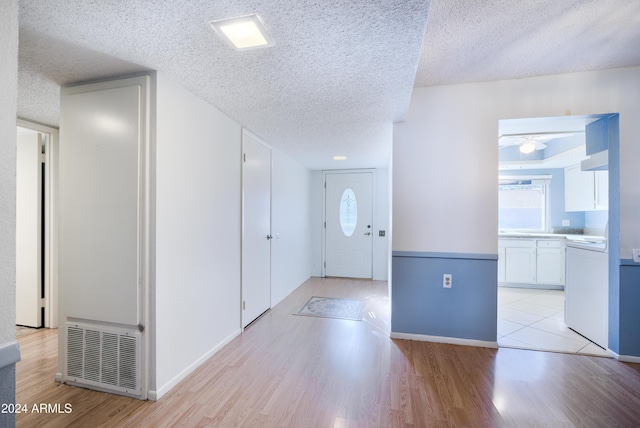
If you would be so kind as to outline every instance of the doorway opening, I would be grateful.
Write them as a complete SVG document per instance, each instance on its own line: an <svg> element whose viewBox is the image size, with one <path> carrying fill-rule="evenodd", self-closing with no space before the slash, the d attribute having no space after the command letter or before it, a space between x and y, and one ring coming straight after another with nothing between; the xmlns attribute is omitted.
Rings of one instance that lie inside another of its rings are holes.
<svg viewBox="0 0 640 428"><path fill-rule="evenodd" d="M619 224L619 215L609 217L609 198L619 198L619 192L608 190L619 188L619 165L608 164L608 150L610 146L619 147L618 114L598 114L594 115L499 120L499 154L498 319L498 346L593 355L608 355L608 282L609 247L619 246L619 237L608 235L609 222ZM594 269L587 285L580 273L586 269L575 252L586 255L587 266Z"/></svg>
<svg viewBox="0 0 640 428"><path fill-rule="evenodd" d="M56 199L57 149L58 133L56 129L20 119L17 122L17 174L16 203L16 320L18 337L31 333L38 328L58 328L57 258L57 234Z"/></svg>

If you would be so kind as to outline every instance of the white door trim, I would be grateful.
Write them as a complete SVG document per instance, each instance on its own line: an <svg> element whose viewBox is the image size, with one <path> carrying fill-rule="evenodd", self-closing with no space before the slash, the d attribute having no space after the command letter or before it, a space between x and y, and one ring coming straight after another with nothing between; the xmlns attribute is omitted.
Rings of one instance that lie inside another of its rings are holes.
<svg viewBox="0 0 640 428"><path fill-rule="evenodd" d="M45 186L43 190L45 198L44 217L44 228L43 232L45 239L44 255L45 265L43 271L45 286L45 317L43 321L46 328L58 328L58 265L57 261L58 235L57 201L58 177L58 148L59 134L58 129L43 125L23 119L18 118L16 125L20 127L32 130L47 135L45 146Z"/></svg>
<svg viewBox="0 0 640 428"><path fill-rule="evenodd" d="M322 219L323 223L322 238L322 251L321 276L326 277L326 226L326 179L327 175L336 174L372 173L372 231L376 231L377 219L377 213L375 208L377 205L377 188L376 186L377 180L376 176L377 170L373 168L364 168L362 169L353 169L331 170L323 170L323 176ZM371 256L373 264L373 251L374 246L372 244L372 251ZM373 268L372 270L372 280L373 278Z"/></svg>

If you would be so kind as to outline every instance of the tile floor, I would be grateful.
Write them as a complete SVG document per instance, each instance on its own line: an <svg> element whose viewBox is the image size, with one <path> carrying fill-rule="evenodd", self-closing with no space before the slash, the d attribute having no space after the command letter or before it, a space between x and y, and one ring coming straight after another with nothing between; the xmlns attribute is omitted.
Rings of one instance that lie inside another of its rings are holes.
<svg viewBox="0 0 640 428"><path fill-rule="evenodd" d="M564 290L554 290L498 287L498 342L499 346L583 354L606 356L606 351L568 328L564 323Z"/></svg>

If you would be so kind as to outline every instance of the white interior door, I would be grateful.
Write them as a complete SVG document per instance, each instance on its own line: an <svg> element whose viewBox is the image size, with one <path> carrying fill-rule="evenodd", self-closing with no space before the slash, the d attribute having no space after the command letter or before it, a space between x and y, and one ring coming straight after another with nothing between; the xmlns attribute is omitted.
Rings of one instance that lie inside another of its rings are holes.
<svg viewBox="0 0 640 428"><path fill-rule="evenodd" d="M243 181L243 219L242 254L242 327L245 327L270 308L271 290L270 278L271 274L271 166L271 151L246 132L243 132L243 167L242 171Z"/></svg>
<svg viewBox="0 0 640 428"><path fill-rule="evenodd" d="M357 278L372 278L372 247L373 233L372 212L373 208L372 193L372 172L360 172L358 173L327 173L325 180L325 219L326 223L325 236L325 275L330 276Z"/></svg>
<svg viewBox="0 0 640 428"><path fill-rule="evenodd" d="M42 310L43 271L42 266L42 178L41 145L40 133L33 131L19 129L17 145L17 170L16 207L16 324L31 327L43 327Z"/></svg>

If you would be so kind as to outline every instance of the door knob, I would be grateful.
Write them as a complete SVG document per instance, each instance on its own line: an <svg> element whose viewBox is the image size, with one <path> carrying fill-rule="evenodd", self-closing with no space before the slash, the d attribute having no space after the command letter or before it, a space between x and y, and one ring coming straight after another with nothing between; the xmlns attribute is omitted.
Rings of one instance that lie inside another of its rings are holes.
<svg viewBox="0 0 640 428"><path fill-rule="evenodd" d="M268 234L266 238L268 239L266 240L271 240L273 238L272 235Z"/></svg>
<svg viewBox="0 0 640 428"><path fill-rule="evenodd" d="M365 233L363 234L367 236L371 235L371 232L367 232Z"/></svg>

